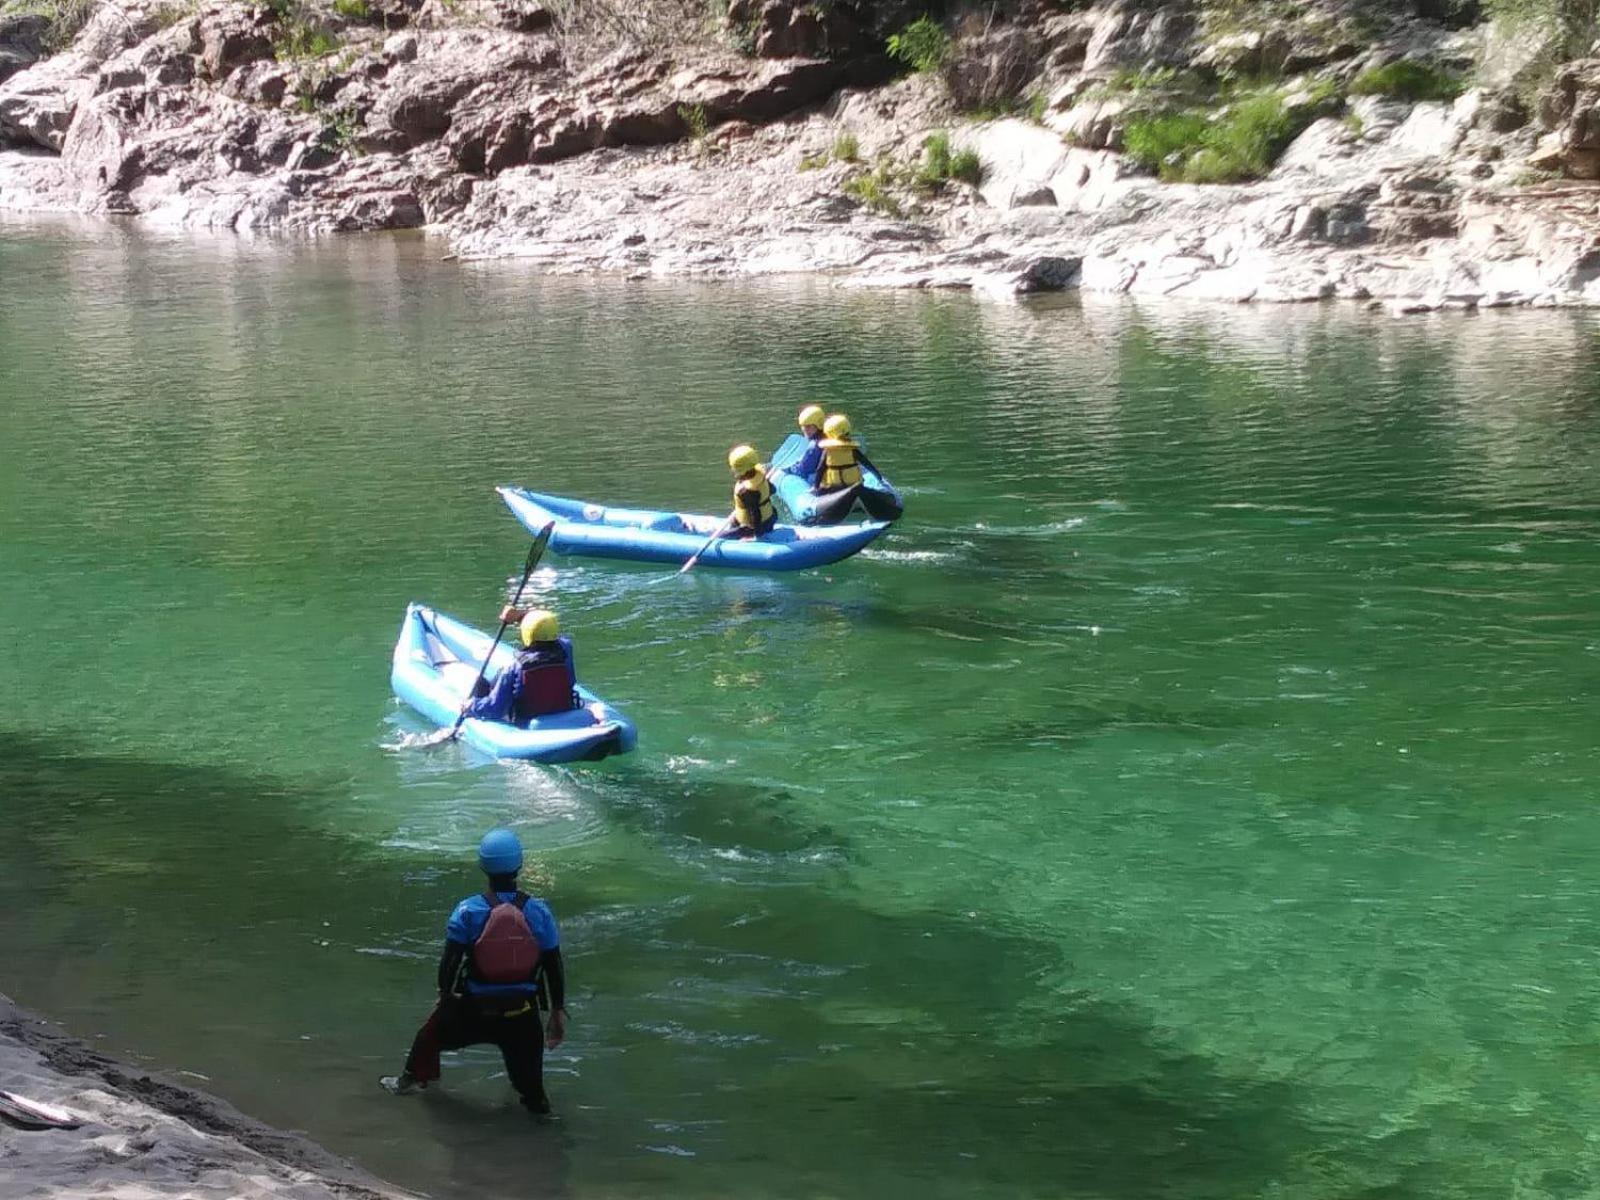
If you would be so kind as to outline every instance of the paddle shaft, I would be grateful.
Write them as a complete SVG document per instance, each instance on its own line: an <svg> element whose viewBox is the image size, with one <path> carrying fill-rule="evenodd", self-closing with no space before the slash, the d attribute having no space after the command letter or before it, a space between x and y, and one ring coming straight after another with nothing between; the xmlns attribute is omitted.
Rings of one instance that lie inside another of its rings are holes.
<svg viewBox="0 0 1600 1200"><path fill-rule="evenodd" d="M680 575L689 571L695 565L705 552L737 522L737 511L729 516L726 520L686 562L678 573Z"/></svg>
<svg viewBox="0 0 1600 1200"><path fill-rule="evenodd" d="M738 512L736 508L723 523L687 561L677 574L680 575L689 571L716 541L737 524L738 520ZM763 474L763 479L770 485L771 477L771 467Z"/></svg>
<svg viewBox="0 0 1600 1200"><path fill-rule="evenodd" d="M511 607L518 608L525 587L543 552L553 530L554 522L549 522L535 539L527 558L524 571L515 593ZM486 675L489 664L510 622L502 621L471 688L468 695L469 699L474 696ZM466 717L465 702L450 732L451 739L457 735Z"/></svg>

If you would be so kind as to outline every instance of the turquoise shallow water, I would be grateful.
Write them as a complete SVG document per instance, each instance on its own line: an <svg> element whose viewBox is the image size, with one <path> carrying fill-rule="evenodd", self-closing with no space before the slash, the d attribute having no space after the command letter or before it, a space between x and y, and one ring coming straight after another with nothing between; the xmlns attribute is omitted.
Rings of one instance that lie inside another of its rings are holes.
<svg viewBox="0 0 1600 1200"><path fill-rule="evenodd" d="M1600 324L1587 315L1513 312L1395 322L1347 308L1243 309L1067 301L1018 307L800 285L642 286L442 263L422 241L334 241L318 248L141 237L116 227L0 224L0 599L0 987L113 1049L196 1077L259 1117L306 1131L398 1182L471 1196L1568 1197L1599 1190L1597 701L1600 696ZM488 624L527 543L490 490L496 482L708 512L724 504L730 441L777 442L800 400L847 407L909 499L909 519L862 558L807 576L688 575L551 558L534 581L578 637L584 678L639 721L640 752L591 769L552 770L382 749L410 727L387 693L387 653L409 598ZM564 929L574 987L572 1040L550 1064L561 1125L533 1130L513 1108L493 1054L460 1056L442 1094L403 1104L376 1093L426 1006L444 914L475 882L469 846L497 820L519 827Z"/></svg>

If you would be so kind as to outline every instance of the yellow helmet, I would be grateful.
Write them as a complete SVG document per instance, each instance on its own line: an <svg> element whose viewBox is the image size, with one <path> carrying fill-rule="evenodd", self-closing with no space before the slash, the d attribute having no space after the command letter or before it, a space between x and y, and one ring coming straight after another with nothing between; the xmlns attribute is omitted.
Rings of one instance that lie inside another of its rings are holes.
<svg viewBox="0 0 1600 1200"><path fill-rule="evenodd" d="M827 417L824 426L824 433L831 438L842 438L848 436L852 430L848 417L841 413L836 413Z"/></svg>
<svg viewBox="0 0 1600 1200"><path fill-rule="evenodd" d="M758 452L751 446L747 444L741 444L731 449L728 456L728 466L737 474L742 475L756 469L760 464Z"/></svg>
<svg viewBox="0 0 1600 1200"><path fill-rule="evenodd" d="M522 618L519 628L521 641L524 646L530 646L537 642L554 640L559 635L559 622L555 613L545 609L534 609L528 611Z"/></svg>
<svg viewBox="0 0 1600 1200"><path fill-rule="evenodd" d="M797 418L797 424L802 429L808 426L822 426L826 415L824 409L816 404L809 404L801 409Z"/></svg>

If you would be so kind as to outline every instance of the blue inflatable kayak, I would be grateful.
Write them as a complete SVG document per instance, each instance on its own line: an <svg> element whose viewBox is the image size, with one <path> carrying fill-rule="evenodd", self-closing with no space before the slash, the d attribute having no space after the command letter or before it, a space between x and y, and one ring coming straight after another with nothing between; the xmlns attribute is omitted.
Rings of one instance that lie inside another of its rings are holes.
<svg viewBox="0 0 1600 1200"><path fill-rule="evenodd" d="M876 468L863 462L861 466L863 478L859 485L829 493L817 493L803 476L791 473L807 448L806 439L799 434L791 434L773 454L769 468L769 478L775 494L786 510L800 525L835 525L847 520L858 507L872 520L889 522L898 519L903 513L902 497Z"/></svg>
<svg viewBox="0 0 1600 1200"><path fill-rule="evenodd" d="M537 532L550 522L556 522L549 546L562 554L677 564L687 562L725 522L725 517L679 514L649 510L609 508L572 499L530 492L519 488L503 487L497 489L510 509L527 528ZM769 570L796 570L834 563L858 552L888 528L886 523L868 522L854 525L817 528L780 525L763 538L720 538L699 558L699 566Z"/></svg>
<svg viewBox="0 0 1600 1200"><path fill-rule="evenodd" d="M441 727L453 725L492 640L487 634L415 602L408 607L393 654L391 682L395 695ZM544 763L591 761L633 750L637 740L636 728L622 714L580 685L577 690L584 707L536 719L526 728L502 722L468 718L461 725L461 738L477 749L498 758L526 759ZM485 677L490 681L515 660L513 648L503 644L495 650Z"/></svg>

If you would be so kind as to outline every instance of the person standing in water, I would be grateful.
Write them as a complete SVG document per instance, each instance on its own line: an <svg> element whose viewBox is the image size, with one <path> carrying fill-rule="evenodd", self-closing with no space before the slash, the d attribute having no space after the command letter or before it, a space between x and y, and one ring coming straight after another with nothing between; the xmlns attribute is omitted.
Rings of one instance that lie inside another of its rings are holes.
<svg viewBox="0 0 1600 1200"><path fill-rule="evenodd" d="M543 1050L559 1047L566 1033L565 984L558 929L548 904L519 890L516 879L523 863L523 848L514 831L497 828L484 836L478 848L478 864L489 879L486 891L460 901L447 922L445 947L438 966L439 999L416 1035L400 1075L383 1077L380 1084L396 1095L410 1094L441 1078L440 1052L478 1044L494 1044L501 1052L510 1081L526 1108L542 1116L552 1111L542 1080ZM550 1008L547 1028L540 1020L540 1007Z"/></svg>

